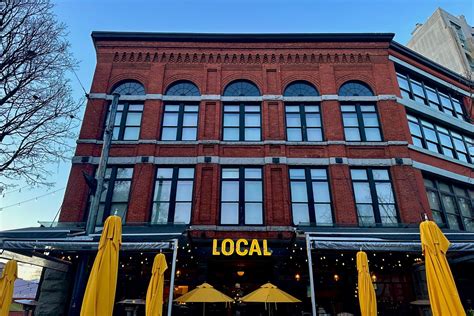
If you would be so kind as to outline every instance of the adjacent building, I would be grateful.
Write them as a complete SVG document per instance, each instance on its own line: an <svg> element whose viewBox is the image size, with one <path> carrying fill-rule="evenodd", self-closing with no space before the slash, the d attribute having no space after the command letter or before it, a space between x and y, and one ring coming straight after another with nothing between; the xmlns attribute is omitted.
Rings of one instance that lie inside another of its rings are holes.
<svg viewBox="0 0 474 316"><path fill-rule="evenodd" d="M474 68L474 33L473 29L467 22L463 15L457 17L447 12L439 7L428 20L423 24L417 24L407 45L407 47L461 75L472 79Z"/></svg>
<svg viewBox="0 0 474 316"><path fill-rule="evenodd" d="M124 245L120 261L117 300L144 298L154 253L161 251L169 254L176 244L165 245L173 237L179 244L176 261L168 254L170 271L166 275L166 293L174 277L174 297L205 281L237 299L269 281L302 300L301 304L277 307L281 315L335 315L341 313L358 314L356 252L363 248L369 255L381 315L391 315L428 313L427 292L417 225L427 217L439 223L451 241L450 262L466 310L472 300L474 221L474 153L471 92L472 82L393 41L394 34L216 34L92 32L97 55L97 64L57 228L48 228L33 237L18 231L1 234L4 249L43 252L69 267L70 292L61 291L70 300L69 315L76 314L84 276L75 272L78 260L93 249L105 217L113 213L124 218ZM83 236L91 195L82 173L94 174L99 160L112 93L120 94L106 179L97 221L97 235ZM243 315L257 315L265 310L263 305L236 303L231 306ZM188 315L193 306L174 305L173 315ZM210 306L211 312L223 314L225 306Z"/></svg>

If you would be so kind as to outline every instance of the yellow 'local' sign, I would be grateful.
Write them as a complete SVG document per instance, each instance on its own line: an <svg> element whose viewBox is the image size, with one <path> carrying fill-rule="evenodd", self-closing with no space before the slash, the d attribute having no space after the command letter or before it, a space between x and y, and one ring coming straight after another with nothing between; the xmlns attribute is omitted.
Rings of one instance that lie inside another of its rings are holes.
<svg viewBox="0 0 474 316"><path fill-rule="evenodd" d="M262 240L262 245L261 247L257 239L252 239L249 244L249 241L245 239L239 239L235 242L231 239L224 239L221 243L219 252L218 245L218 240L213 238L212 255L216 256L220 255L229 256L233 255L235 253L240 256L250 256L254 255L261 256L271 256L271 253L268 248L267 240Z"/></svg>

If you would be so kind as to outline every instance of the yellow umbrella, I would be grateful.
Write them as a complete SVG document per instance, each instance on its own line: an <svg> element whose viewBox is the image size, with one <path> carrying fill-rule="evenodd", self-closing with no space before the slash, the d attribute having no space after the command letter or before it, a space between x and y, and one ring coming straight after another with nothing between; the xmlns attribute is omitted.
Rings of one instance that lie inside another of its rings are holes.
<svg viewBox="0 0 474 316"><path fill-rule="evenodd" d="M121 232L122 234L121 218L117 216L109 216L105 222L99 243L98 252L93 265L88 281L81 309L81 316L111 316L113 312L117 279L119 254L119 250L121 243Z"/></svg>
<svg viewBox="0 0 474 316"><path fill-rule="evenodd" d="M377 316L377 306L376 297L369 270L367 255L364 251L359 251L356 256L357 260L358 280L358 292L360 308L362 316Z"/></svg>
<svg viewBox="0 0 474 316"><path fill-rule="evenodd" d="M14 283L17 278L17 262L14 260L9 260L4 267L2 274L0 278L0 316L6 316L9 314L10 306L12 299L14 287Z"/></svg>
<svg viewBox="0 0 474 316"><path fill-rule="evenodd" d="M274 285L270 283L266 283L256 290L245 296L240 300L243 302L261 302L265 303L265 309L268 303L298 303L302 301L285 292L280 289ZM268 310L270 315L270 308L269 310Z"/></svg>
<svg viewBox="0 0 474 316"><path fill-rule="evenodd" d="M420 224L420 237L422 245L422 250L425 258L425 262L428 290L431 308L434 316L462 316L466 314L460 300L452 274L445 255L450 245L449 241L438 227L434 221L425 221Z"/></svg>
<svg viewBox="0 0 474 316"><path fill-rule="evenodd" d="M166 261L165 255L161 253L155 256L153 265L152 270L152 276L148 288L146 298L146 316L162 316L163 294L164 278L164 274L168 267Z"/></svg>
<svg viewBox="0 0 474 316"><path fill-rule="evenodd" d="M213 286L207 283L203 283L202 285L198 286L193 290L175 299L175 301L182 303L187 303L200 302L204 303L203 306L203 315L205 315L205 303L214 303L221 302L228 303L233 302L233 299L219 291L213 288Z"/></svg>

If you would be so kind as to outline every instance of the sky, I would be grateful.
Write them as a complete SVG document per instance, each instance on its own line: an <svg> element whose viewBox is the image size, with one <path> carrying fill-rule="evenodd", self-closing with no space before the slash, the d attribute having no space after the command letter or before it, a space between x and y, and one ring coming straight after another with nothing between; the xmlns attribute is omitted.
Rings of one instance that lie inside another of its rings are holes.
<svg viewBox="0 0 474 316"><path fill-rule="evenodd" d="M90 36L91 31L191 32L248 33L282 33L385 32L395 33L395 40L403 45L407 43L416 23L423 23L439 6L455 16L464 15L470 25L474 25L474 1L470 0L330 0L197 0L175 1L151 0L51 0L55 6L54 11L59 21L66 24L69 32L68 37L73 55L80 62L76 72L79 80L70 75L75 97L79 99L84 95L81 85L89 92L95 66L95 52ZM70 161L49 166L52 174L50 181L56 184L51 188L32 188L20 183L15 189L5 191L5 196L0 195L0 230L37 226L39 221L51 223L60 209L70 169Z"/></svg>

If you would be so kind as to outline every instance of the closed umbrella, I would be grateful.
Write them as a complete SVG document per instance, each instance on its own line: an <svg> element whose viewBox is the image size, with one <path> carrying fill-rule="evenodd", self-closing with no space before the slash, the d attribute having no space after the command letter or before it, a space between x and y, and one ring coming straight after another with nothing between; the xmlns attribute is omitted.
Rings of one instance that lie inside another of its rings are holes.
<svg viewBox="0 0 474 316"><path fill-rule="evenodd" d="M217 290L211 285L207 283L203 283L202 285L198 286L193 290L177 298L175 301L182 303L190 303L199 302L203 303L203 315L205 315L205 303L216 303L220 302L227 303L233 302L233 299L221 292Z"/></svg>
<svg viewBox="0 0 474 316"><path fill-rule="evenodd" d="M270 283L266 283L256 290L245 296L240 300L243 302L261 302L265 303L265 308L267 303L298 303L302 301L285 292L280 289L276 286ZM270 315L270 308L269 313Z"/></svg>
<svg viewBox="0 0 474 316"><path fill-rule="evenodd" d="M438 227L434 221L425 221L420 224L420 237L422 245L422 249L425 259L426 274L427 280L430 303L433 316L462 316L466 314L461 303L455 283L448 263L446 257L446 253L450 245L449 241Z"/></svg>
<svg viewBox="0 0 474 316"><path fill-rule="evenodd" d="M356 255L357 260L358 280L358 289L359 303L362 316L377 316L377 306L376 297L373 285L369 271L368 261L366 252L360 251Z"/></svg>
<svg viewBox="0 0 474 316"><path fill-rule="evenodd" d="M119 250L121 243L121 232L122 234L121 218L117 216L109 216L105 222L99 243L98 252L93 265L88 281L81 308L81 316L111 316L113 312L117 279L119 255Z"/></svg>
<svg viewBox="0 0 474 316"><path fill-rule="evenodd" d="M152 276L148 288L146 298L146 316L162 316L163 294L164 278L164 274L168 267L167 264L166 259L164 254L160 253L155 256L153 265L152 270Z"/></svg>
<svg viewBox="0 0 474 316"><path fill-rule="evenodd" d="M14 260L9 260L4 267L2 274L0 278L0 316L8 316L12 299L14 287L14 283L17 278L17 262Z"/></svg>

